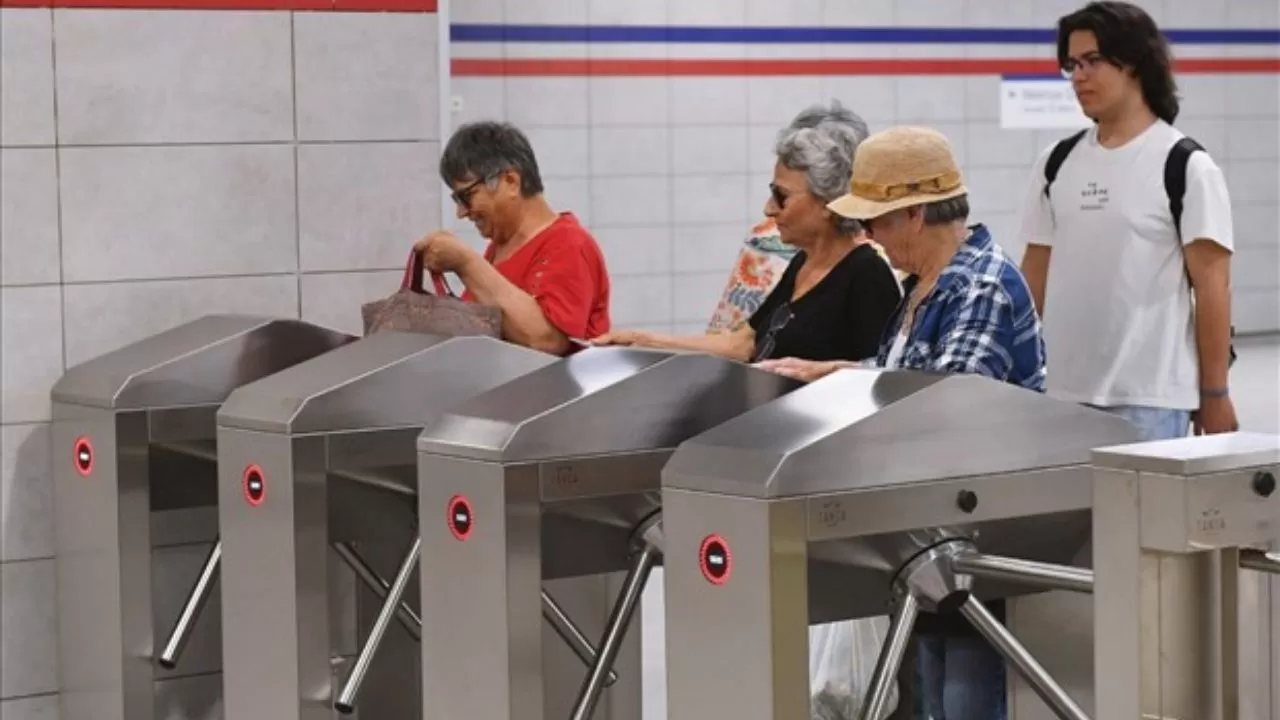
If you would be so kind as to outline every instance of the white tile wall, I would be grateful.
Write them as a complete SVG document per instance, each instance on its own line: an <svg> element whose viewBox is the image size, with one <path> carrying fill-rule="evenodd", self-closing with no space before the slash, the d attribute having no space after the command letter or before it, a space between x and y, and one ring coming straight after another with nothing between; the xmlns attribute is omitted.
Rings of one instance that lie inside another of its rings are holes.
<svg viewBox="0 0 1280 720"><path fill-rule="evenodd" d="M297 120L298 139L305 141L344 140L433 140L439 137L438 91L437 20L434 15L386 13L298 13L293 15L296 68Z"/></svg>
<svg viewBox="0 0 1280 720"><path fill-rule="evenodd" d="M60 256L58 222L57 152L51 148L0 148L0 232L0 256L4 260L0 268L0 283L7 285L57 283L60 279Z"/></svg>
<svg viewBox="0 0 1280 720"><path fill-rule="evenodd" d="M8 698L49 693L58 690L55 604L55 561L51 559L0 563L0 627L4 627L4 639L0 646L0 664L5 670L0 676L0 697Z"/></svg>
<svg viewBox="0 0 1280 720"><path fill-rule="evenodd" d="M307 274L301 280L301 319L352 334L359 334L363 332L361 307L364 303L383 298L391 294L398 288L403 276L403 270L350 272Z"/></svg>
<svg viewBox="0 0 1280 720"><path fill-rule="evenodd" d="M287 141L293 137L292 77L289 16L282 13L239 12L75 10L55 11L59 139L64 144L102 144ZM235 53L226 52L228 38L235 38ZM121 52L121 48L146 48L146 52Z"/></svg>
<svg viewBox="0 0 1280 720"><path fill-rule="evenodd" d="M0 8L0 146L53 145L55 138L52 32L52 13L47 9Z"/></svg>
<svg viewBox="0 0 1280 720"><path fill-rule="evenodd" d="M48 425L43 423L0 425L0 562L50 558L54 556L52 486L48 481L51 462Z"/></svg>
<svg viewBox="0 0 1280 720"><path fill-rule="evenodd" d="M298 215L300 230L298 261L303 272L403 268L408 247L432 228L439 227L441 184L437 171L439 147L437 142L397 143L301 145L298 149ZM287 248L286 257L295 249Z"/></svg>
<svg viewBox="0 0 1280 720"><path fill-rule="evenodd" d="M0 385L5 389L0 407L0 420L3 424L39 422L51 419L49 391L63 371L62 312L61 289L56 285L0 288Z"/></svg>
<svg viewBox="0 0 1280 720"><path fill-rule="evenodd" d="M297 270L293 151L288 145L247 145L243 146L184 146L77 148L61 150L63 271L66 282L100 281L290 272Z"/></svg>

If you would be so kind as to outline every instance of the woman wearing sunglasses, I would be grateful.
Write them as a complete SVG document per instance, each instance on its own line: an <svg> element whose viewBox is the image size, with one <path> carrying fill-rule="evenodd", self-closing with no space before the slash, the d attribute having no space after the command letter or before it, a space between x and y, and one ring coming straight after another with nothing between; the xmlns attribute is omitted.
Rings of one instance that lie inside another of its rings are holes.
<svg viewBox="0 0 1280 720"><path fill-rule="evenodd" d="M747 363L788 356L825 361L838 360L856 361L875 357L880 335L901 299L900 286L885 256L864 236L858 223L836 215L825 206L846 193L856 147L868 134L867 125L855 114L835 103L830 107L815 106L799 114L779 135L775 148L777 160L764 213L776 223L782 242L799 249L776 286L746 324L729 332L680 337L635 330L621 330L594 337L593 344L703 351Z"/></svg>

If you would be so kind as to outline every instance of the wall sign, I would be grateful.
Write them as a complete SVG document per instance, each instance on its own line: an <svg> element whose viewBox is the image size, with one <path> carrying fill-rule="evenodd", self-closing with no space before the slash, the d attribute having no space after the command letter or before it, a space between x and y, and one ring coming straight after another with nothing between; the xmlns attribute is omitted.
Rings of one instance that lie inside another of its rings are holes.
<svg viewBox="0 0 1280 720"><path fill-rule="evenodd" d="M447 510L447 524L452 535L459 541L466 541L470 536L474 527L474 515L469 500L464 496L459 495L453 497L449 502Z"/></svg>
<svg viewBox="0 0 1280 720"><path fill-rule="evenodd" d="M728 581L732 571L732 554L727 543L724 538L718 535L710 535L703 540L699 549L699 567L705 579L713 585L722 585Z"/></svg>
<svg viewBox="0 0 1280 720"><path fill-rule="evenodd" d="M265 475L260 467L256 465L250 465L245 468L242 477L242 488L246 502L251 506L256 507L262 504L265 500L266 489L265 484Z"/></svg>
<svg viewBox="0 0 1280 720"><path fill-rule="evenodd" d="M1011 77L1001 79L1001 127L1008 129L1078 129L1090 126L1093 122L1082 112L1069 80L1059 77Z"/></svg>

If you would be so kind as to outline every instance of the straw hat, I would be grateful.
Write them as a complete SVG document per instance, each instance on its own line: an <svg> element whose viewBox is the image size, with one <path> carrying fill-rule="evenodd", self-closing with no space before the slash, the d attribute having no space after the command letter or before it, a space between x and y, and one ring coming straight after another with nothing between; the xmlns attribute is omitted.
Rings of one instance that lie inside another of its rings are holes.
<svg viewBox="0 0 1280 720"><path fill-rule="evenodd" d="M856 220L870 220L902 208L954 198L968 192L946 136L934 130L921 127L895 127L871 135L857 147L852 170L850 193L829 203L827 207L836 214Z"/></svg>

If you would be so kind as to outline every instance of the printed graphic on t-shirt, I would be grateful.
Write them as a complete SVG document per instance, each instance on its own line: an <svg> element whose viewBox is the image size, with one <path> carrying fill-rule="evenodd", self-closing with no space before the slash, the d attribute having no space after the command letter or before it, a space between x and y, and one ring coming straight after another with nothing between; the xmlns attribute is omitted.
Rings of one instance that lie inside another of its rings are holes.
<svg viewBox="0 0 1280 720"><path fill-rule="evenodd" d="M1083 211L1096 211L1105 209L1110 199L1107 187L1100 187L1098 183L1092 181L1087 183L1080 193L1081 197L1080 209Z"/></svg>

